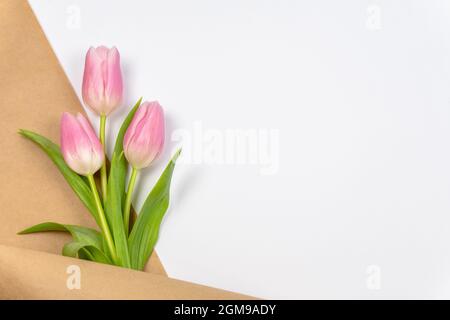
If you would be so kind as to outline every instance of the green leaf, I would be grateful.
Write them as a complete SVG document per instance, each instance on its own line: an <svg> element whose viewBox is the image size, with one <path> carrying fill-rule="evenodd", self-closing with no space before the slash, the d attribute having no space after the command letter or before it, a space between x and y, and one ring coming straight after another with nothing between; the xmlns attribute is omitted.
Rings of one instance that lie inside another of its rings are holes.
<svg viewBox="0 0 450 320"><path fill-rule="evenodd" d="M84 248L83 248L86 253L87 251L92 258L91 260L97 262L101 263L114 265L114 264L110 258L102 251L101 251L97 248L93 246L88 246Z"/></svg>
<svg viewBox="0 0 450 320"><path fill-rule="evenodd" d="M112 263L103 252L102 236L101 233L93 229L85 227L73 225L68 225L51 222L46 222L30 227L18 233L21 234L28 234L32 233L53 231L68 232L72 235L73 241L65 245L63 249L63 255L67 256L76 257L80 250L84 249L84 253L90 257L93 261L111 264Z"/></svg>
<svg viewBox="0 0 450 320"><path fill-rule="evenodd" d="M114 174L118 188L118 189L123 191L118 196L120 200L122 208L124 200L125 193L126 177L128 168L128 164L123 154L123 141L126 131L132 120L136 112L142 101L142 96L136 103L130 111L123 123L118 133L112 157L111 164L111 170L114 169ZM111 172L110 175L111 178Z"/></svg>
<svg viewBox="0 0 450 320"><path fill-rule="evenodd" d="M76 241L72 241L64 245L62 252L63 257L64 256L73 257L75 258L78 257L78 252L83 248L87 247L88 245L84 243Z"/></svg>
<svg viewBox="0 0 450 320"><path fill-rule="evenodd" d="M102 242L102 237L101 233L96 230L90 228L74 225L61 224L52 222L45 222L33 226L23 230L17 234L28 234L42 232L55 231L68 232L71 234L75 241L83 242L96 247L101 250L103 249Z"/></svg>
<svg viewBox="0 0 450 320"><path fill-rule="evenodd" d="M72 241L66 244L65 244L62 251L62 255L70 257L78 257L80 258L106 264L113 264L111 260L101 251L97 248L86 243L81 242L77 241Z"/></svg>
<svg viewBox="0 0 450 320"><path fill-rule="evenodd" d="M178 150L168 164L154 187L148 196L138 216L129 238L129 246L131 262L131 268L139 270L143 270L152 252L157 240L162 219L169 205L169 197L171 180L176 160L182 150Z"/></svg>
<svg viewBox="0 0 450 320"><path fill-rule="evenodd" d="M94 199L88 184L87 184L85 179L69 168L65 162L60 150L59 146L55 144L48 139L36 133L26 130L20 130L19 132L22 136L27 138L36 143L50 158L58 168L73 190L93 216L98 223L98 215Z"/></svg>
<svg viewBox="0 0 450 320"><path fill-rule="evenodd" d="M122 214L125 190L125 183L128 165L124 156L123 155L123 141L125 133L137 109L140 105L142 98L140 98L131 110L120 128L115 144L113 155L111 160L110 173L108 181L108 200L105 207L105 211L108 222L111 228L116 248L117 254L120 260L120 264L124 267L130 268L131 267L128 249L127 234L124 227L123 220L123 212Z"/></svg>

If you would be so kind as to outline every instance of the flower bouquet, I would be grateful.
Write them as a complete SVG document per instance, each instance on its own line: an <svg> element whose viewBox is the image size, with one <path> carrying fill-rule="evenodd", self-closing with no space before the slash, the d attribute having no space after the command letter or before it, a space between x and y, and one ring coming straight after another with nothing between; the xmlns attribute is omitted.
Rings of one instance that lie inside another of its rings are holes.
<svg viewBox="0 0 450 320"><path fill-rule="evenodd" d="M25 234L49 231L60 231L70 233L73 239L62 248L62 255L139 270L143 270L157 241L160 224L169 204L169 195L171 179L175 164L181 150L175 153L146 199L134 223L130 218L131 204L136 178L140 170L148 167L161 152L164 144L164 112L158 102L142 102L142 98L134 105L125 119L118 133L109 167L105 152L105 132L107 116L121 104L123 93L123 87L119 53L117 49L102 47L90 48L86 56L82 90L83 102L100 116L100 128L98 137L87 119L82 114L72 115L66 112L62 116L60 126L60 147L45 137L28 130L19 130L20 134L36 143L51 159L95 220L100 231L87 227L49 222L42 223L23 230L18 234ZM131 170L128 186L126 180L130 164ZM99 171L99 188L94 176Z"/></svg>

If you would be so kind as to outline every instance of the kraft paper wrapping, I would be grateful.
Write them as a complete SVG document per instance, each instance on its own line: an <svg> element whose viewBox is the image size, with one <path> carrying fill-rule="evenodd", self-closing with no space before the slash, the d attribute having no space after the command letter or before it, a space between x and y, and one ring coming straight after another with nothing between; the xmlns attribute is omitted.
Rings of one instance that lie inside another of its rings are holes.
<svg viewBox="0 0 450 320"><path fill-rule="evenodd" d="M71 239L67 234L54 232L18 236L17 232L32 225L46 221L51 221L95 227L94 221L51 161L37 146L17 134L18 129L25 128L42 134L55 142L59 142L59 122L62 111L77 112L83 109L57 60L28 3L24 0L1 0L0 5L0 165L0 298L5 299L218 299L235 299L248 297L168 278L156 254L152 255L145 272L141 272L60 256L63 245ZM72 264L80 267L81 289L69 290L66 284L68 276L66 268Z"/></svg>

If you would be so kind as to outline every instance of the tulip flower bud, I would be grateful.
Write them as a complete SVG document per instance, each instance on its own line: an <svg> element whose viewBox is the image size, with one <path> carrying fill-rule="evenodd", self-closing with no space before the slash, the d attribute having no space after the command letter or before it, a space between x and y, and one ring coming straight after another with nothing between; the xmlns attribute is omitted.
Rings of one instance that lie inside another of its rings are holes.
<svg viewBox="0 0 450 320"><path fill-rule="evenodd" d="M152 161L160 154L163 148L165 135L164 115L161 107L158 102L144 102L137 110L128 128L124 137L124 153L126 158L133 168L140 169L149 166Z"/></svg>
<svg viewBox="0 0 450 320"><path fill-rule="evenodd" d="M74 116L66 112L62 114L61 123L61 150L65 161L71 169L81 175L85 175L85 176L93 174L101 167L104 161L104 155L103 148L92 127L86 118L79 113L75 116Z"/></svg>
<svg viewBox="0 0 450 320"><path fill-rule="evenodd" d="M100 115L108 115L118 107L122 100L123 88L122 77L120 65L120 56L118 50L114 47L110 49L101 46L96 48L91 47L86 55L82 89L82 96L85 103L88 106L95 112Z"/></svg>

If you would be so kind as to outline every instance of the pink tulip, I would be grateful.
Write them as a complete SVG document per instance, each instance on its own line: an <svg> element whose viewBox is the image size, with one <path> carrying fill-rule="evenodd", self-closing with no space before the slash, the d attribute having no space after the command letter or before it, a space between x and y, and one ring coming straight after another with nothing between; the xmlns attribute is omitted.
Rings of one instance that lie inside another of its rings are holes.
<svg viewBox="0 0 450 320"><path fill-rule="evenodd" d="M66 162L70 168L79 174L87 176L95 173L102 165L104 161L104 155L103 148L92 127L86 118L79 113L75 116L74 116L66 112L62 114L61 123L61 151Z"/></svg>
<svg viewBox="0 0 450 320"><path fill-rule="evenodd" d="M128 128L124 137L124 153L126 158L134 169L140 169L149 166L154 159L160 154L163 148L165 131L163 110L159 103L155 101L156 102L144 102L137 110Z"/></svg>
<svg viewBox="0 0 450 320"><path fill-rule="evenodd" d="M104 46L95 48L91 47L86 54L85 65L82 88L82 96L85 103L95 112L100 115L108 115L118 107L122 100L123 90L122 77L120 65L120 56L118 50L114 47L110 49Z"/></svg>

